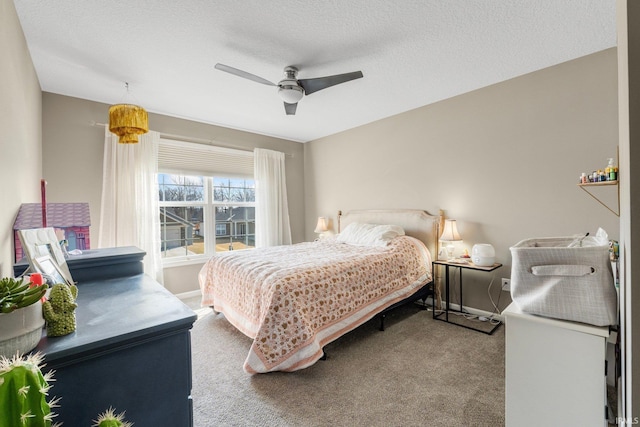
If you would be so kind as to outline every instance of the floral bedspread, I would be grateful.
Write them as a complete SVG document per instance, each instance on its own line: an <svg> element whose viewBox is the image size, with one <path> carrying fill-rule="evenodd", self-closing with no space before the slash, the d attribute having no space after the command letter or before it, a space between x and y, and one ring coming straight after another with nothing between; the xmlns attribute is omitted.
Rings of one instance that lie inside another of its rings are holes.
<svg viewBox="0 0 640 427"><path fill-rule="evenodd" d="M330 238L314 242L217 254L206 263L199 275L203 306L211 306L243 333L254 340L244 366L245 371L253 374L274 371L292 371L305 368L315 363L322 355L322 347L368 320L387 307L409 296L431 279L431 257L425 245L418 240L407 236L394 238L387 247L367 247L345 244Z"/></svg>

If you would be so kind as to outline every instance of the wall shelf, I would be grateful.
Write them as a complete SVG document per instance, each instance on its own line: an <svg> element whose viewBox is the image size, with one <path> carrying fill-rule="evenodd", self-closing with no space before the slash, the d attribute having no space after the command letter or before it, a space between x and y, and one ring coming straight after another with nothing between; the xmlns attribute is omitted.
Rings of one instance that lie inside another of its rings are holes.
<svg viewBox="0 0 640 427"><path fill-rule="evenodd" d="M590 183L578 183L577 185L584 191L615 215L619 217L620 216L619 195L619 183L616 179L616 181L588 182ZM593 189L599 187L605 187L608 186L615 186L617 191L617 198L616 196L617 204L617 210L613 209L599 198L592 192Z"/></svg>
<svg viewBox="0 0 640 427"><path fill-rule="evenodd" d="M576 184L581 187L598 186L614 185L618 185L618 181L617 180L615 181L609 181L595 182L581 183Z"/></svg>

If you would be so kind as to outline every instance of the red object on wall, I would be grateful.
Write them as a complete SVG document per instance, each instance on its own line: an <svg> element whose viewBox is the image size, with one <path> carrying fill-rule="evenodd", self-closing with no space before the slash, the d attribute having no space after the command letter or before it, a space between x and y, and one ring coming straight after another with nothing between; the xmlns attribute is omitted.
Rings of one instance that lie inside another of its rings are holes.
<svg viewBox="0 0 640 427"><path fill-rule="evenodd" d="M42 215L41 213L42 219L42 228L46 228L47 226L47 218L46 191L46 181L43 179L41 179L41 203Z"/></svg>

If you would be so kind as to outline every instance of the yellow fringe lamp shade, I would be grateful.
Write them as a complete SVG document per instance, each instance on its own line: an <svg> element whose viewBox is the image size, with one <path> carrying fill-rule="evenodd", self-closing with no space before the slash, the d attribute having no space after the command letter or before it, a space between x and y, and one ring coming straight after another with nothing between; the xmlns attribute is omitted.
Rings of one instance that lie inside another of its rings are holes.
<svg viewBox="0 0 640 427"><path fill-rule="evenodd" d="M119 143L138 143L138 135L143 134L148 132L148 114L143 108L136 105L128 104L117 104L111 106L109 110L109 130L114 134L119 136Z"/></svg>

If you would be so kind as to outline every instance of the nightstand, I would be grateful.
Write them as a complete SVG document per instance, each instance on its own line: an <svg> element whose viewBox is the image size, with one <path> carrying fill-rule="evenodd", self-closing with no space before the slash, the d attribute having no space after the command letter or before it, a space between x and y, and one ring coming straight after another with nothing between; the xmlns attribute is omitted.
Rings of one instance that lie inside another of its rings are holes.
<svg viewBox="0 0 640 427"><path fill-rule="evenodd" d="M493 271L502 266L502 263L495 263L491 266L479 266L474 264L470 261L464 262L454 260L450 261L446 260L437 260L432 262L434 272L436 264L445 266L445 303L446 305L443 311L437 314L434 308L433 315L434 319L443 321L470 329L491 335L502 323L500 320L491 329L487 331L463 324L455 322L449 320L449 312L462 313L463 305L462 280L462 270L466 269L478 271L489 272ZM452 310L450 307L450 268L459 268L459 276L460 310Z"/></svg>

